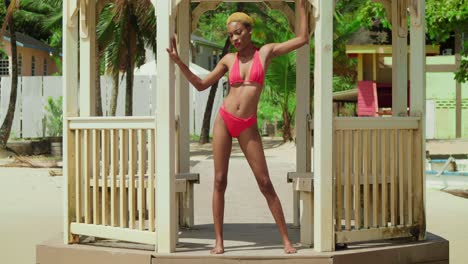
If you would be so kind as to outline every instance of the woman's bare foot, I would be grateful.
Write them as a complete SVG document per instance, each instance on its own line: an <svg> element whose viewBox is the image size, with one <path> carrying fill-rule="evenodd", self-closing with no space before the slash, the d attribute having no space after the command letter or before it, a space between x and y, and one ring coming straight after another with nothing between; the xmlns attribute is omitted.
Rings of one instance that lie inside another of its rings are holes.
<svg viewBox="0 0 468 264"><path fill-rule="evenodd" d="M287 242L286 244L285 242L284 251L287 254L293 254L297 253L297 249L294 247L293 246L290 242Z"/></svg>
<svg viewBox="0 0 468 264"><path fill-rule="evenodd" d="M210 251L210 254L223 254L224 252L224 248L223 244L220 244L216 243L214 248Z"/></svg>

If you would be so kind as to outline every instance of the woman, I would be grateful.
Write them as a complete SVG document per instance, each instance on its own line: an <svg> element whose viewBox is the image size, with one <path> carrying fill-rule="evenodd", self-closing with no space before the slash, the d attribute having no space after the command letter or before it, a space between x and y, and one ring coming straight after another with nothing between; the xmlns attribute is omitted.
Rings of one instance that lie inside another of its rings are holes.
<svg viewBox="0 0 468 264"><path fill-rule="evenodd" d="M260 189L266 199L282 238L285 254L297 253L289 239L283 212L281 205L270 179L266 162L261 138L258 131L256 114L259 100L262 91L266 71L273 58L290 52L308 43L309 39L305 6L305 0L300 0L299 17L300 17L299 32L295 38L282 43L273 43L267 44L258 49L252 43L251 38L253 21L247 14L238 12L231 15L227 21L227 29L231 43L239 52L228 54L221 59L215 68L205 79L201 79L191 72L187 66L180 59L177 52L175 39L173 38L170 46L167 50L171 58L179 67L182 72L197 90L201 91L206 89L219 80L225 73L229 71L229 80L231 88L223 103L215 120L213 138L214 176L213 213L216 241L212 254L224 254L223 236L224 196L227 184L227 174L232 145L232 138L236 137L245 156L254 174Z"/></svg>

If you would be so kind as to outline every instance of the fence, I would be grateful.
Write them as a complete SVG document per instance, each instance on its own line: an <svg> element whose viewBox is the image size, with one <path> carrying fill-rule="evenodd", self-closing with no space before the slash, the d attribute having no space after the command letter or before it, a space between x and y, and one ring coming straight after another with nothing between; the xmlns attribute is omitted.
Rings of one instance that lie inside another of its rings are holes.
<svg viewBox="0 0 468 264"><path fill-rule="evenodd" d="M14 119L11 134L11 138L31 138L49 136L46 126L46 113L45 108L48 96L56 99L62 95L62 76L36 76L32 77L18 77L18 89L17 100ZM153 98L156 81L156 76L139 76L134 77L133 98L133 116L152 116L154 112L156 99L157 98ZM209 89L199 93L195 88L191 87L190 92L190 133L196 135L200 134L205 108L209 93ZM0 121L3 122L8 108L11 88L11 77L2 77L0 84ZM105 76L101 76L101 89L103 114L108 117L109 113L111 96L113 86L112 78ZM123 116L125 103L125 78L119 78L119 89L117 103L116 116ZM218 88L213 108L210 131L212 131L214 121L217 111L221 105L223 97L223 84L225 80L221 78Z"/></svg>

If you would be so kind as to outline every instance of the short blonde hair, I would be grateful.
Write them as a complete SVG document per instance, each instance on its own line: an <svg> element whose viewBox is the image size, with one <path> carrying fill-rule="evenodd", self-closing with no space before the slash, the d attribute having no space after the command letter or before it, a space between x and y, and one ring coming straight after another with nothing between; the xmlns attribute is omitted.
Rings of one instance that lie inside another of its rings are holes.
<svg viewBox="0 0 468 264"><path fill-rule="evenodd" d="M228 25L233 22L240 22L244 24L245 25L249 25L251 28L253 25L253 20L250 16L245 13L241 12L235 12L229 16L226 22L226 25Z"/></svg>

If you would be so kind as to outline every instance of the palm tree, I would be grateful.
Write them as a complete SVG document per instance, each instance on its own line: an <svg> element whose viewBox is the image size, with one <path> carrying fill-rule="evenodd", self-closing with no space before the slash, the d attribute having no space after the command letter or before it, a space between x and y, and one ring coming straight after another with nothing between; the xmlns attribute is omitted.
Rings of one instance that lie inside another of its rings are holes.
<svg viewBox="0 0 468 264"><path fill-rule="evenodd" d="M7 7L7 11L0 35L0 39L2 39L7 26L9 28L10 42L11 46L12 68L12 75L10 98L7 113L0 129L0 142L3 148L5 148L9 138L13 122L17 96L18 82L18 68L17 53L16 36L14 24L14 12L20 2L16 0L4 0L5 7Z"/></svg>
<svg viewBox="0 0 468 264"><path fill-rule="evenodd" d="M118 90L118 81L120 70L125 70L126 80L125 115L132 115L133 87L133 73L135 66L139 67L145 62L145 47L150 47L155 53L156 49L156 21L154 8L150 0L118 0L107 5L103 10L100 16L97 29L99 43L103 50L102 51L106 59L106 65L114 80L114 87L111 98L111 115L115 115Z"/></svg>
<svg viewBox="0 0 468 264"><path fill-rule="evenodd" d="M150 0L117 0L105 6L101 13L96 14L98 23L97 30L96 46L98 50L96 58L96 87L95 91L96 101L96 116L102 116L102 101L100 84L101 66L102 57L105 57L108 70L114 78L114 88L112 93L111 106L111 115L115 115L117 103L118 87L118 77L121 70L125 70L126 74L127 87L126 104L125 109L126 115L132 115L133 71L135 66L139 66L144 63L145 58L144 53L144 47L150 47L155 53L156 47L156 20L153 6ZM42 1L28 0L22 0L23 6L27 5L29 9L42 10L49 10L48 18L43 19L43 27L51 33L49 40L50 45L56 49L58 55L61 49L62 37L62 0L46 0Z"/></svg>
<svg viewBox="0 0 468 264"><path fill-rule="evenodd" d="M49 45L55 49L53 56L54 60L60 71L61 71L61 64L60 55L62 47L62 21L63 17L62 2L61 0L45 0L41 1L33 0L22 0L22 9L33 10L35 11L28 13L34 17L39 18L39 22L42 26L43 30L47 31L50 35L48 41ZM96 107L96 116L103 116L102 105L102 100L100 82L100 58L99 53L95 60L96 66L95 94L96 98L95 109ZM98 42L95 46L99 48ZM97 18L98 14L96 14Z"/></svg>
<svg viewBox="0 0 468 264"><path fill-rule="evenodd" d="M296 76L296 53L288 53L288 54L275 58L271 62L266 76L267 84L265 87L265 93L267 94L267 98L275 105L281 108L283 120L283 141L285 142L293 140L291 130L295 109L295 104Z"/></svg>

